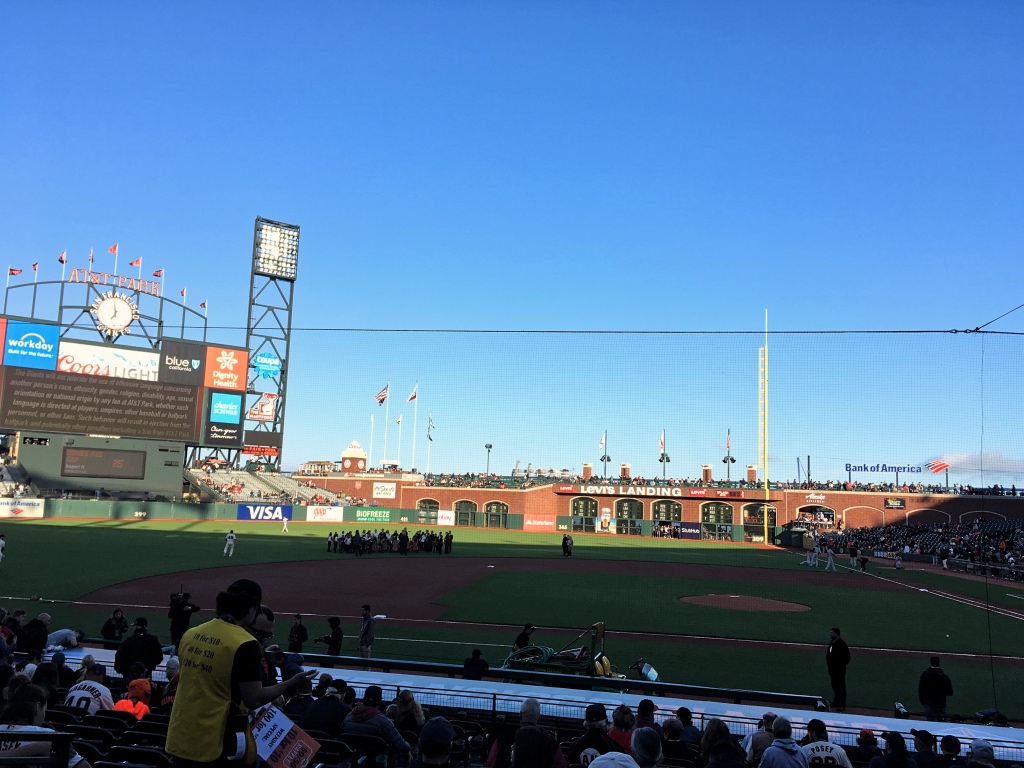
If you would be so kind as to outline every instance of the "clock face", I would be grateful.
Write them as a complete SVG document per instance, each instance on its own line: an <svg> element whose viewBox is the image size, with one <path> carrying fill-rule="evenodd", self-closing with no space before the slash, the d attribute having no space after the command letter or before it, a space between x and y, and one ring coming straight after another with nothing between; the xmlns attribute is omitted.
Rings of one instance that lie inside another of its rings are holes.
<svg viewBox="0 0 1024 768"><path fill-rule="evenodd" d="M98 329L107 334L115 336L127 333L130 325L138 316L137 307L126 297L120 294L113 293L101 296L93 304L91 310L94 316Z"/></svg>
<svg viewBox="0 0 1024 768"><path fill-rule="evenodd" d="M344 468L348 468L351 466L351 462L349 459L345 459L343 463Z"/></svg>

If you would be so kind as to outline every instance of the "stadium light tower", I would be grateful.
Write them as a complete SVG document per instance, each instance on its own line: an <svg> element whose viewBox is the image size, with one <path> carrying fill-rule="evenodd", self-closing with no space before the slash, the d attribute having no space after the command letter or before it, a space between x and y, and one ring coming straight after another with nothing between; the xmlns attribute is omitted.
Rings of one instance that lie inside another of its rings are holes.
<svg viewBox="0 0 1024 768"><path fill-rule="evenodd" d="M299 226L257 217L255 221L246 346L249 351L250 368L247 381L248 402L244 452L254 456L269 469L280 471L287 399L287 382L295 282L297 278L299 235Z"/></svg>

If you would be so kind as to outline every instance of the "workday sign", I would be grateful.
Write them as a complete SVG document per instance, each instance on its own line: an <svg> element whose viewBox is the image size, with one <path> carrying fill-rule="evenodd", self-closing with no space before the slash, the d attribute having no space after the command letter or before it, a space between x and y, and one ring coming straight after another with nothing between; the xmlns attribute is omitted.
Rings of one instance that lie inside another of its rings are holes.
<svg viewBox="0 0 1024 768"><path fill-rule="evenodd" d="M275 521L292 520L292 505L273 505L251 504L245 505L239 504L237 511L237 519L244 521Z"/></svg>
<svg viewBox="0 0 1024 768"><path fill-rule="evenodd" d="M3 363L5 365L46 370L55 370L56 366L59 340L59 326L8 320L5 340Z"/></svg>

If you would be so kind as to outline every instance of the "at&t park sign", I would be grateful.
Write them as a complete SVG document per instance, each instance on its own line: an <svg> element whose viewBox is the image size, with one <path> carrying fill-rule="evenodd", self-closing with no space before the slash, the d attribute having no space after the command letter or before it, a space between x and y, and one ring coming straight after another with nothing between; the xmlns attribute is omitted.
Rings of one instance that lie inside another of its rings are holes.
<svg viewBox="0 0 1024 768"><path fill-rule="evenodd" d="M561 484L555 486L555 492L559 494L576 494L583 495L679 498L700 497L743 498L742 491L699 488L687 488L659 486L605 485L581 485Z"/></svg>
<svg viewBox="0 0 1024 768"><path fill-rule="evenodd" d="M86 283L96 285L110 286L131 291L135 291L158 297L160 296L160 281L141 279L78 268L73 268L67 279L67 283Z"/></svg>

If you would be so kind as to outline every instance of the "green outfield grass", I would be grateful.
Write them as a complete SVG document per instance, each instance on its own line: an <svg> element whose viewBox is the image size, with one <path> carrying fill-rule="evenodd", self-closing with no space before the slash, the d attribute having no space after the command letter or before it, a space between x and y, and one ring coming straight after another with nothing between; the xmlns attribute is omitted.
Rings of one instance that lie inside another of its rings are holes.
<svg viewBox="0 0 1024 768"><path fill-rule="evenodd" d="M968 713L998 703L1008 714L1022 710L1017 693L1024 684L1024 663L990 662L987 654L1022 656L1019 622L919 590L940 590L1015 609L1024 609L1023 591L1002 582L975 582L933 572L898 572L873 562L872 571L908 586L899 592L872 591L873 577L842 570L809 585L777 585L758 580L748 568L805 569L795 553L740 545L602 536L577 536L574 562L597 560L621 562L618 575L544 571L542 559L559 562L561 534L456 529L454 557L491 557L499 567L493 572L442 597L445 620L503 625L533 622L547 628L583 628L602 620L610 631L606 651L621 671L641 656L658 668L664 679L705 685L830 694L823 658L828 626L841 625L855 655L849 678L851 704L889 710L897 699L916 709L916 680L930 652L972 654L978 657L951 657L944 663L958 690L951 709ZM68 604L87 592L141 577L223 566L223 535L232 527L240 537L231 566L325 559L324 541L330 526L294 523L286 536L275 523L16 521L4 525L8 546L0 571L0 606L52 613L55 627L81 627L94 637L111 609ZM506 626L451 629L380 622L376 650L380 656L458 662L479 646L494 666L502 662L515 632ZM680 603L679 596L713 594L753 595L806 605L809 611L794 613L739 612ZM729 581L638 575L634 563L680 562L732 567ZM679 641L678 634L813 644L815 649L783 648L766 655L762 648ZM501 573L502 558L539 558L532 574ZM868 656L857 648L876 647L920 651L919 657ZM560 647L572 636L552 630L535 635L536 643ZM148 617L158 634L167 634L163 607L135 612ZM346 651L354 653L355 617L345 621ZM352 602L343 584L335 587L340 605ZM51 602L29 602L31 594Z"/></svg>

